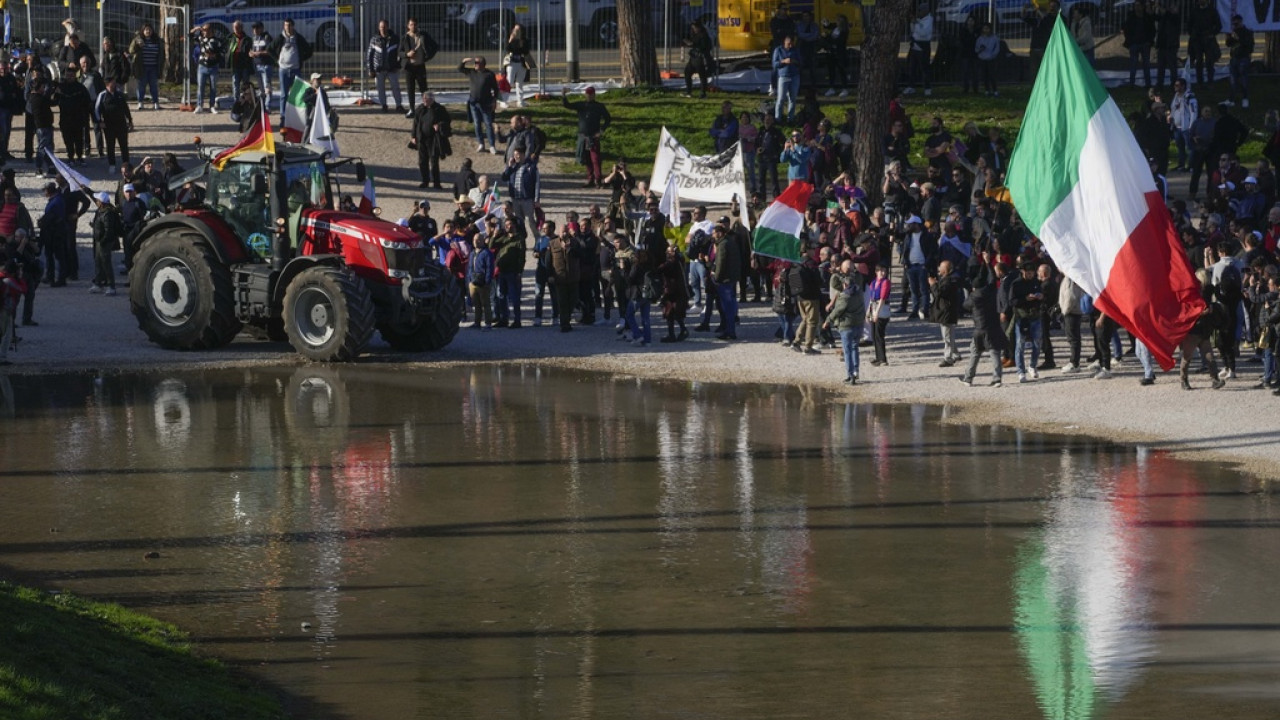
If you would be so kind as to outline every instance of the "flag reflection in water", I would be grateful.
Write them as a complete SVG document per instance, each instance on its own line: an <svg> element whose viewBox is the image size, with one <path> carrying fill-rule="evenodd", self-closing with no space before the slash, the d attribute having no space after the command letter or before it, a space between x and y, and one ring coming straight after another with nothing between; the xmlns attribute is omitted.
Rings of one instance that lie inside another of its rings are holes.
<svg viewBox="0 0 1280 720"><path fill-rule="evenodd" d="M1048 503L1045 527L1019 551L1015 576L1015 628L1044 716L1049 720L1085 720L1092 717L1102 703L1118 701L1135 682L1154 651L1150 625L1151 611L1143 569L1151 551L1151 540L1142 524L1144 490L1149 472L1144 458L1117 473L1108 468L1087 470L1071 466L1079 459L1065 453L1057 493Z"/></svg>

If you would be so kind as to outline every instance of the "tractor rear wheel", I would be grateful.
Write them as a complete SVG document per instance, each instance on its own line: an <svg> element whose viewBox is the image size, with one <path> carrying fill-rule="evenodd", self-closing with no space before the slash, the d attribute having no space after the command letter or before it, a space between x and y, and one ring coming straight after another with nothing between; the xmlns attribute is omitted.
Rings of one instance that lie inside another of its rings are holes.
<svg viewBox="0 0 1280 720"><path fill-rule="evenodd" d="M440 297L440 303L434 315L419 318L417 322L410 325L384 325L378 328L384 340L395 350L405 352L432 351L442 349L450 343L458 331L466 307L460 286L453 278L445 276L444 281L447 285Z"/></svg>
<svg viewBox="0 0 1280 720"><path fill-rule="evenodd" d="M304 270L296 276L285 291L283 314L285 329L291 345L300 353L312 360L325 362L334 361L342 362L354 360L365 348L374 331L374 306L368 290L360 279L347 269L331 266L317 265Z"/></svg>
<svg viewBox="0 0 1280 720"><path fill-rule="evenodd" d="M233 287L230 269L221 263L199 234L175 228L163 231L145 243L135 258L130 277L130 306L141 328L152 342L169 349L192 350L217 348L228 344L240 330L241 324L236 315Z"/></svg>

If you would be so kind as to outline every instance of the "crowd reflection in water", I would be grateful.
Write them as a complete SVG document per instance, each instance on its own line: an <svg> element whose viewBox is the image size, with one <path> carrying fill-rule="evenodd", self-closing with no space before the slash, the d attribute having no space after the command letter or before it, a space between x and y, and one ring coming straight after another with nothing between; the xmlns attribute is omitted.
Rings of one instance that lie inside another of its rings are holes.
<svg viewBox="0 0 1280 720"><path fill-rule="evenodd" d="M832 685L823 691L879 717L914 692L941 694L967 683L961 669L974 654L979 668L1021 656L1041 711L1050 720L1085 720L1135 688L1156 651L1156 599L1166 619L1190 623L1197 615L1188 533L1153 534L1149 520L1193 522L1198 485L1178 464L1088 441L979 426L943 426L946 410L835 403L819 391L777 386L728 386L622 379L528 366L487 366L402 372L308 366L188 374L15 380L19 408L47 408L0 435L10 478L54 477L57 501L11 496L15 490L46 492L34 483L11 483L5 501L26 502L43 547L55 522L98 544L93 551L54 556L75 570L111 567L136 554L136 538L154 538L186 573L128 580L156 604L218 584L216 599L168 617L200 634L262 645L295 635L304 620L308 656L356 672L356 661L404 653L385 667L471 708L485 705L467 681L472 675L521 678L532 716L606 716L619 684L655 682L628 654L641 648L682 659L659 674L670 684L714 666L781 680L794 707L807 708L813 677L785 675L788 664L819 652L822 670L858 678L928 658L949 670L907 688L892 677ZM0 562L22 564L29 540L11 527L0 541ZM749 682L731 681L720 688L747 708L771 701ZM763 631L822 630L779 639ZM1183 559L1154 570L1157 554ZM400 637L418 638L410 650L395 650ZM270 651L291 662L287 642ZM387 636L364 649L355 638ZM81 589L99 588L87 573Z"/></svg>

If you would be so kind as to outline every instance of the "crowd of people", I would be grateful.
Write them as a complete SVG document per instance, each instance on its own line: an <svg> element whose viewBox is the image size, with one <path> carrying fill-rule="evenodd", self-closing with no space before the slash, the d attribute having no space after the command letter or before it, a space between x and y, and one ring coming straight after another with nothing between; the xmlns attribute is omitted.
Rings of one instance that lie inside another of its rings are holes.
<svg viewBox="0 0 1280 720"><path fill-rule="evenodd" d="M540 163L547 137L523 106L522 82L532 64L521 27L512 28L501 80L482 57L467 57L456 67L468 80L467 113L478 151L504 155L501 175L479 175L465 159L452 186L453 207L437 222L426 199L402 223L415 230L468 293L468 325L481 330L551 324L566 333L576 325L614 323L618 336L642 347L654 342L652 307L658 304L669 344L703 331L725 341L738 340L741 302L767 303L779 321L774 335L781 345L807 355L835 349L849 384L864 378L860 347L870 348L872 366L887 365L891 320L934 322L940 329L940 366L966 365L961 379L972 384L983 354L994 356L992 384L1001 385L1005 368L1027 383L1052 369L1110 379L1112 364L1134 356L1143 364L1143 384L1155 381L1149 352L1133 337L1124 343L1116 325L1060 272L1014 211L1002 183L1009 151L999 129L969 123L954 136L939 116L930 119L919 155L911 152L917 129L900 95L890 103L881 204L873 206L854 179L849 140L854 131L854 110L845 108L836 125L818 95L808 18L788 24L780 18L772 58L777 77L773 112L739 111L727 100L708 130L717 151L742 147L749 218L738 217L736 206L713 222L704 206L668 217L651 191L619 160L606 169L600 141L613 119L590 87L580 101L561 100L578 117L576 157L586 169L585 187L608 188L609 200L553 221L542 213ZM147 219L186 201L168 185L183 170L173 155L132 166L127 148L132 119L125 83L136 81L137 109L160 107L154 81L163 63L163 47L145 24L123 54L104 38L99 58L70 31L52 71L29 54L12 67L0 62L0 134L6 159L12 116L25 113L26 158L52 179L52 108L59 107L65 160L83 165L94 142L115 176L115 145L121 160L116 194L71 193L63 177L48 183L41 220L33 223L9 172L0 209L6 303L22 301L22 324L35 325L32 308L37 285L59 286L80 277L74 242L78 218L93 209L95 269L90 291L115 294L111 251L124 247ZM1261 362L1259 386L1276 387L1277 245L1280 223L1275 174L1267 158L1246 169L1235 155L1249 132L1232 113L1233 101L1203 105L1182 77L1167 92L1153 88L1130 122L1162 191L1170 172L1190 172L1190 196L1167 203L1209 306L1183 349L1182 383L1189 388L1192 359L1198 355L1215 388L1236 377L1242 350ZM410 118L409 144L417 151L422 188L445 190L440 162L453 154L454 117L426 87L424 67L439 47L411 21L399 36L383 20L367 48L366 69L376 81L378 105ZM287 89L312 53L287 19L275 38L259 22L248 35L238 22L225 40L200 27L197 110L217 111L219 68L229 67L242 131L254 121L253 103L270 102L272 81ZM814 186L803 235L804 258L792 262L756 255L749 230L770 199L793 181ZM706 30L694 22L687 37L689 77L707 75ZM908 59L909 82L929 90L928 63ZM1179 25L1168 8L1157 7L1151 33ZM495 127L498 104L505 93L516 109L503 129ZM956 330L963 318L972 317L973 332L966 356ZM991 44L988 28L970 25L976 49ZM311 113L323 88L313 73L306 105ZM931 37L924 9L911 33ZM409 108L401 101L400 73L408 80ZM1280 141L1272 140L1265 154L1280 157ZM1245 42L1237 28L1226 44Z"/></svg>

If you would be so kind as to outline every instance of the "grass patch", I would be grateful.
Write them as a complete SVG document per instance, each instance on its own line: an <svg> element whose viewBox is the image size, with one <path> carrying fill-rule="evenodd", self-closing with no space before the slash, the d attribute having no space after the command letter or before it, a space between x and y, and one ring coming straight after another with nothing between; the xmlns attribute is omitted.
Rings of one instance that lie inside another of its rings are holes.
<svg viewBox="0 0 1280 720"><path fill-rule="evenodd" d="M756 110L769 99L758 93L713 93L706 99L681 97L677 91L639 90L612 90L600 96L613 117L613 125L604 137L605 172L618 157L625 157L636 176L643 179L649 176L660 130L664 125L694 154L709 154L714 144L707 132L724 99L733 102L736 111ZM931 116L938 115L953 134L959 135L964 125L971 120L984 129L992 125L1000 128L1010 148L1014 145L1031 89L1030 85L1005 85L999 98L963 94L955 87L936 87L932 96L912 95L903 99L917 131L912 147L913 165L923 166L923 144ZM1251 163L1259 159L1267 138L1263 124L1266 110L1280 107L1280 85L1268 79L1252 78L1252 108L1232 110L1252 131L1251 139L1239 149L1242 163ZM563 108L559 98L531 102L527 111L547 134L550 145L563 152L573 153L576 141L576 114ZM1146 89L1122 87L1110 91L1124 114L1141 109L1146 98ZM1222 79L1210 86L1194 88L1201 103L1216 103L1229 97L1226 82ZM825 114L839 126L845 108L857 106L852 97L840 101L820 97ZM557 171L581 175L581 168L570 159L558 166ZM1170 90L1163 99L1168 102L1172 95ZM503 124L511 112L503 113Z"/></svg>
<svg viewBox="0 0 1280 720"><path fill-rule="evenodd" d="M130 720L138 718L186 720L205 719L267 720L286 717L278 701L234 675L219 662L194 655L185 636L176 627L113 605L93 602L65 594L52 594L0 582L0 698L0 716L10 720Z"/></svg>

